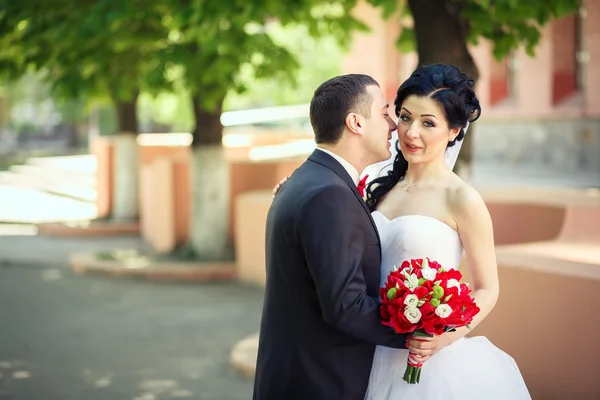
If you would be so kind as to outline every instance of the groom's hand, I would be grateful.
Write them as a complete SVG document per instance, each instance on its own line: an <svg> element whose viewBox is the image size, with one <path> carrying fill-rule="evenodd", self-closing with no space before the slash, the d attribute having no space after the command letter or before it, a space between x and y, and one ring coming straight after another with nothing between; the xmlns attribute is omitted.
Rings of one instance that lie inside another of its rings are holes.
<svg viewBox="0 0 600 400"><path fill-rule="evenodd" d="M407 341L407 347L411 354L411 357L415 362L422 363L426 361L443 348L449 344L446 341L444 335L435 335L432 337L418 337L410 336Z"/></svg>

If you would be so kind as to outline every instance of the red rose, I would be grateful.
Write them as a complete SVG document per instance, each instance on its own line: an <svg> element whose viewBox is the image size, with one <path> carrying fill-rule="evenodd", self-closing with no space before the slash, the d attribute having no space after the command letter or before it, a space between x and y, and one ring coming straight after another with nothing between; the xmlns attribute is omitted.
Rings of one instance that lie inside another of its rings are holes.
<svg viewBox="0 0 600 400"><path fill-rule="evenodd" d="M444 320L437 316L428 319L423 322L423 329L429 334L434 334L439 335L445 332L445 328L446 324Z"/></svg>
<svg viewBox="0 0 600 400"><path fill-rule="evenodd" d="M462 274L458 270L454 269L449 269L444 273L446 279L455 279L459 282L462 278Z"/></svg>
<svg viewBox="0 0 600 400"><path fill-rule="evenodd" d="M414 293L419 299L423 299L427 297L429 292L431 291L432 283L429 281L423 282L423 286L418 286L420 287L415 288Z"/></svg>
<svg viewBox="0 0 600 400"><path fill-rule="evenodd" d="M387 299L387 294L388 288L386 287L384 287L379 289L379 295L381 300L383 300Z"/></svg>
<svg viewBox="0 0 600 400"><path fill-rule="evenodd" d="M395 298L393 302L396 307L399 308L404 308L404 301L407 293L406 293L401 297L399 297Z"/></svg>
<svg viewBox="0 0 600 400"><path fill-rule="evenodd" d="M392 315L389 311L388 307L383 305L381 305L380 308L380 314L381 318L385 321L389 321L390 320Z"/></svg>
<svg viewBox="0 0 600 400"><path fill-rule="evenodd" d="M427 302L424 304L419 308L422 314L422 319L425 320L433 318L435 315L435 310L433 306L431 305L429 301L425 301Z"/></svg>

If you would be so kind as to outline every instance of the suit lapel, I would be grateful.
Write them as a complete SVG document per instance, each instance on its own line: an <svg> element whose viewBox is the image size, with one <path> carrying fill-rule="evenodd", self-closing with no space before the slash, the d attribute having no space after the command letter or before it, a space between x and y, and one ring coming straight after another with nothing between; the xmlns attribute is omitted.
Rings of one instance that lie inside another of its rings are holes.
<svg viewBox="0 0 600 400"><path fill-rule="evenodd" d="M343 166L336 160L328 154L319 150L315 150L307 159L320 164L330 169L335 173L348 185L367 214L375 231L378 241L380 242L379 232L368 207L358 191L358 189L351 177Z"/></svg>

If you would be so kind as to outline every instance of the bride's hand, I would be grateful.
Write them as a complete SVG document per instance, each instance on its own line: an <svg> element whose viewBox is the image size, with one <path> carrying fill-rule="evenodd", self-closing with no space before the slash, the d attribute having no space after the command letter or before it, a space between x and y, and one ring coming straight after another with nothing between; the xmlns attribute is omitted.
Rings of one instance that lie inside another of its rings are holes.
<svg viewBox="0 0 600 400"><path fill-rule="evenodd" d="M426 361L442 349L450 344L448 335L435 335L432 337L415 337L411 335L407 341L407 347L411 354L410 356L412 360L418 363L422 363Z"/></svg>
<svg viewBox="0 0 600 400"><path fill-rule="evenodd" d="M283 178L274 188L272 192L273 196L273 198L276 196L280 189L284 182L285 183L289 177L288 175L287 177Z"/></svg>

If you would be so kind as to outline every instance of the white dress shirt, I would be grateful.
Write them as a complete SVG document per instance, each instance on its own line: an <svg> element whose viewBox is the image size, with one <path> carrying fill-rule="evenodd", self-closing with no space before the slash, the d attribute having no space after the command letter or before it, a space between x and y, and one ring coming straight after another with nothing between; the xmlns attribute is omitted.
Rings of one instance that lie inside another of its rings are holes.
<svg viewBox="0 0 600 400"><path fill-rule="evenodd" d="M348 173L352 179L355 185L358 185L360 179L360 175L356 168L347 161L338 155L330 151L320 147L316 147L317 149L326 153L331 156L341 164Z"/></svg>

